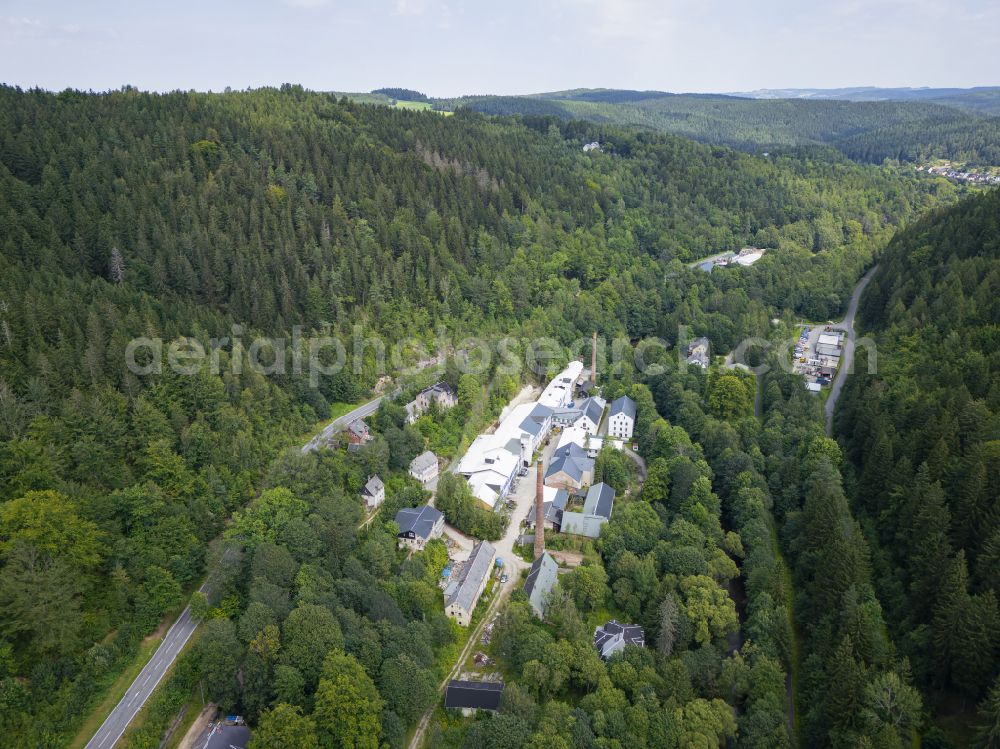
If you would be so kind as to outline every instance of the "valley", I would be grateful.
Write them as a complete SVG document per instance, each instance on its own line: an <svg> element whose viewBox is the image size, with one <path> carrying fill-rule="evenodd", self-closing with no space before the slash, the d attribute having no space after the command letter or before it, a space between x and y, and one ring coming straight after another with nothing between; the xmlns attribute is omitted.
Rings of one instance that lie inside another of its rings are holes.
<svg viewBox="0 0 1000 749"><path fill-rule="evenodd" d="M984 180L941 180L913 168L938 159L997 164L991 115L939 102L760 99L587 89L533 96L436 99L402 87L344 96L289 84L234 92L61 91L0 86L0 728L13 746L68 746L95 722L87 748L175 746L206 700L218 705L252 749L287 747L693 747L989 746L990 725L998 725L997 484L997 194ZM808 333L798 367L784 367L777 348L798 339L803 320L831 321ZM852 369L852 345L863 336L878 346L877 370ZM99 729L95 715L133 671L139 674ZM732 363L746 345L758 375ZM167 632L144 666L147 636ZM818 397L805 386L822 375L831 388Z"/></svg>

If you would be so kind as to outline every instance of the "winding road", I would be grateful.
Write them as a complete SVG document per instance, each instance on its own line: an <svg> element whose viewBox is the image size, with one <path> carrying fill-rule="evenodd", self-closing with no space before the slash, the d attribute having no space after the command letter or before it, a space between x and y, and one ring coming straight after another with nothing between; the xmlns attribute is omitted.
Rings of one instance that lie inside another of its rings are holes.
<svg viewBox="0 0 1000 749"><path fill-rule="evenodd" d="M832 435L833 416L838 399L847 376L853 368L855 339L854 322L860 297L876 272L879 265L875 265L860 279L852 294L846 314L842 321L830 327L841 330L846 332L847 340L844 350L844 354L831 388L830 393L825 405L826 432L828 436Z"/></svg>

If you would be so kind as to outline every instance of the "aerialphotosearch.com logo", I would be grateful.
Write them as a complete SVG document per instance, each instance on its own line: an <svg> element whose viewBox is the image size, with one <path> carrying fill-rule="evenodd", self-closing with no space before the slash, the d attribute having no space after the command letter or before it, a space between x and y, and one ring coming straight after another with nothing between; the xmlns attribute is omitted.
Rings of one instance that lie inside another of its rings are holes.
<svg viewBox="0 0 1000 749"><path fill-rule="evenodd" d="M232 325L229 336L204 340L182 336L165 343L162 338L140 337L131 340L124 351L127 369L138 377L162 374L165 365L179 375L220 374L226 371L239 376L246 370L265 376L308 376L310 387L319 387L323 377L330 377L346 370L354 374L411 375L433 366L443 368L449 357L461 373L480 375L493 371L516 376L527 370L540 376L558 371L567 361L576 359L590 364L596 344L598 370L606 375L620 375L628 368L650 377L666 372L669 367L708 366L708 339L694 339L687 326L679 326L675 345L657 336L634 341L620 336L613 339L581 337L565 345L549 337L527 338L510 336L493 339L467 337L457 341L440 329L430 346L424 339L406 338L388 342L382 337L365 334L361 326L355 326L348 341L329 335L302 336L302 327L293 327L291 337L255 336L246 342L242 325ZM864 347L868 374L877 372L876 346L873 340L864 337L855 342L848 335L839 350L804 363L793 353L798 339L776 341L753 337L742 340L725 359L726 365L760 375L775 366L786 372L813 370L819 373L834 371L841 360L852 374L855 347ZM692 355L692 346L698 350L703 341L705 349Z"/></svg>

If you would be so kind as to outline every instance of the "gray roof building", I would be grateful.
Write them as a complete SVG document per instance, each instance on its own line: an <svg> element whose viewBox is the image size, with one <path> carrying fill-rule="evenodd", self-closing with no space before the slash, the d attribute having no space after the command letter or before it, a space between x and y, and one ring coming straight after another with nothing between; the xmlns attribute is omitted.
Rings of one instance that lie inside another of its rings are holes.
<svg viewBox="0 0 1000 749"><path fill-rule="evenodd" d="M591 486L588 491L584 504L583 510L584 514L602 517L609 520L611 516L616 493L612 487L604 482L600 482Z"/></svg>
<svg viewBox="0 0 1000 749"><path fill-rule="evenodd" d="M575 481L579 483L583 478L585 473L593 470L594 460L587 455L585 450L575 443L568 443L554 452L546 474L546 479L560 472L564 472Z"/></svg>
<svg viewBox="0 0 1000 749"><path fill-rule="evenodd" d="M364 487L363 493L370 497L376 497L380 492L384 492L384 484L380 478L376 475L370 477Z"/></svg>
<svg viewBox="0 0 1000 749"><path fill-rule="evenodd" d="M430 505L425 505L415 508L405 508L396 513L395 520L400 529L400 535L412 533L417 537L426 540L430 538L438 521L443 519L442 513Z"/></svg>
<svg viewBox="0 0 1000 749"><path fill-rule="evenodd" d="M500 682L482 682L459 680L451 680L447 685L444 704L446 708L454 708L468 710L499 710L504 684Z"/></svg>
<svg viewBox="0 0 1000 749"><path fill-rule="evenodd" d="M552 501L544 502L544 520L552 524L557 528L561 525L563 512L568 502L569 496L568 492L564 489L560 488L556 492L555 496ZM529 514L529 523L533 522L533 515Z"/></svg>
<svg viewBox="0 0 1000 749"><path fill-rule="evenodd" d="M590 487L586 496L582 512L563 511L560 526L560 532L596 538L600 536L602 526L608 522L612 514L615 490L606 484L601 482Z"/></svg>
<svg viewBox="0 0 1000 749"><path fill-rule="evenodd" d="M594 645L602 659L606 660L616 653L622 651L626 645L632 645L640 647L645 647L643 630L639 625L623 624L619 623L615 620L612 620L595 629L594 638Z"/></svg>
<svg viewBox="0 0 1000 749"><path fill-rule="evenodd" d="M524 590L529 600L530 605L540 619L544 619L550 594L557 581L558 565L546 551L531 566L524 586Z"/></svg>
<svg viewBox="0 0 1000 749"><path fill-rule="evenodd" d="M446 611L455 606L470 617L473 611L484 586L485 581L493 568L495 556L495 548L489 541L481 541L475 545L469 558L457 579L452 581L445 590L444 601Z"/></svg>
<svg viewBox="0 0 1000 749"><path fill-rule="evenodd" d="M602 399L595 397L590 397L581 402L580 407L583 415L596 425L600 424L603 414L605 403Z"/></svg>
<svg viewBox="0 0 1000 749"><path fill-rule="evenodd" d="M619 413L623 413L630 418L634 420L636 416L636 402L627 396L621 396L612 402L610 409L609 416L613 416Z"/></svg>
<svg viewBox="0 0 1000 749"><path fill-rule="evenodd" d="M410 470L416 472L421 472L427 470L437 463L437 457L432 451L425 451L413 459L410 464Z"/></svg>

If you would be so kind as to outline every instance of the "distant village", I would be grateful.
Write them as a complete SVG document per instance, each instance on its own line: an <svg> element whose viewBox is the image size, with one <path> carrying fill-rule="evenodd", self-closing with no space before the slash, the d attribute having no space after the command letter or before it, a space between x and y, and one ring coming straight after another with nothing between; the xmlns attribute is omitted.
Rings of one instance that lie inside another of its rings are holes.
<svg viewBox="0 0 1000 749"><path fill-rule="evenodd" d="M1000 185L1000 174L993 174L988 172L978 171L965 171L949 163L937 166L917 166L915 170L938 176L942 176L962 182L985 184Z"/></svg>

